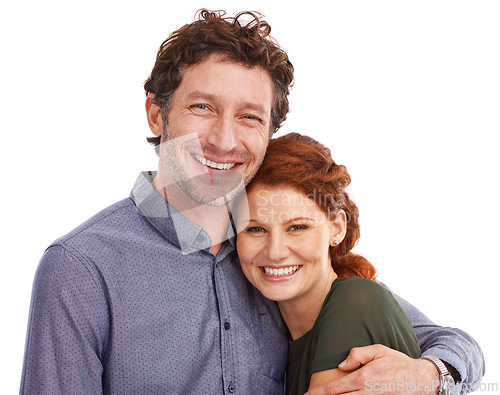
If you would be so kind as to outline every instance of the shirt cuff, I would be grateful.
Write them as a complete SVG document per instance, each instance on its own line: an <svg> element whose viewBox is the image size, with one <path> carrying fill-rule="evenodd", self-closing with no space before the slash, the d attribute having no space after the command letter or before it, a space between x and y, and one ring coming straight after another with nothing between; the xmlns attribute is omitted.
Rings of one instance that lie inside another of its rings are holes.
<svg viewBox="0 0 500 395"><path fill-rule="evenodd" d="M460 389L460 384L464 382L467 372L465 364L459 356L448 349L438 347L434 347L429 349L422 353L422 356L432 355L438 358L452 366L456 369L460 376L460 381L457 385L458 389ZM455 393L459 393L461 392L456 390Z"/></svg>

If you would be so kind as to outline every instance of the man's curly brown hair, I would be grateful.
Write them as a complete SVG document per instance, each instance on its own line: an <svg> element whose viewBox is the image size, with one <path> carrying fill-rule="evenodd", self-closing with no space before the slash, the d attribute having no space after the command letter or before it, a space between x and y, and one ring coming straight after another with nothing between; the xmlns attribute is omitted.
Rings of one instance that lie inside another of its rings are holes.
<svg viewBox="0 0 500 395"><path fill-rule="evenodd" d="M210 11L206 9L202 9L197 12L197 20L180 28L171 34L160 46L152 72L144 84L145 94L154 93L153 103L159 106L162 110L163 117L165 122L171 102L171 97L182 81L183 72L189 67L202 62L215 53L221 53L230 60L251 67L260 67L269 73L274 84L274 101L272 106L271 117L270 135L277 131L285 120L289 109L288 94L293 82L293 67L285 51L281 49L270 35L271 27L267 22L261 19L263 15L250 11L239 12L235 17L225 17L225 11ZM161 137L148 137L148 141L156 146L160 143ZM242 23L244 18L249 18L250 22Z"/></svg>

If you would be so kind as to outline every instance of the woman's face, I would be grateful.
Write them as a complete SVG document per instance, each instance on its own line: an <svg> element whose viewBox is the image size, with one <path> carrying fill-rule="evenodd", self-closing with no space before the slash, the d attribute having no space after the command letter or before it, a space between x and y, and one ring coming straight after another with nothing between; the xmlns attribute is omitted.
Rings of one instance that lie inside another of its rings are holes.
<svg viewBox="0 0 500 395"><path fill-rule="evenodd" d="M339 232L336 226L316 204L302 193L290 188L270 188L257 185L248 192L248 214L240 207L237 217L237 249L243 271L249 281L269 299L277 301L314 301L318 292L324 292L325 287L329 288L333 280L336 276L331 266L329 248Z"/></svg>

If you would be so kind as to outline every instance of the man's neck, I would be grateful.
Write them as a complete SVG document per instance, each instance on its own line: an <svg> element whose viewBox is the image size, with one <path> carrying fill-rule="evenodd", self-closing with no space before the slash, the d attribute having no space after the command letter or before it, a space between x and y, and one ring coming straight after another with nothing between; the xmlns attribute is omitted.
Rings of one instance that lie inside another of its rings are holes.
<svg viewBox="0 0 500 395"><path fill-rule="evenodd" d="M202 204L195 202L186 196L178 187L176 183L169 183L168 190L156 176L152 184L168 203L185 217L200 226L210 237L212 244L209 250L215 256L219 251L223 241L227 240L227 232L230 219L230 214L226 205L216 207Z"/></svg>

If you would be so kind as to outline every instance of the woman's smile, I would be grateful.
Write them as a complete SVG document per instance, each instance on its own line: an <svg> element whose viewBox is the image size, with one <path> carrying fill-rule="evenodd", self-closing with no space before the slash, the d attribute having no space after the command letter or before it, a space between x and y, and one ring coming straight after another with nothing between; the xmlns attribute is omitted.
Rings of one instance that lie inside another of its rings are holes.
<svg viewBox="0 0 500 395"><path fill-rule="evenodd" d="M260 268L262 272L264 279L268 281L285 281L291 279L300 269L303 265L296 265L292 266L286 266L277 268L275 267L271 267L265 266Z"/></svg>

